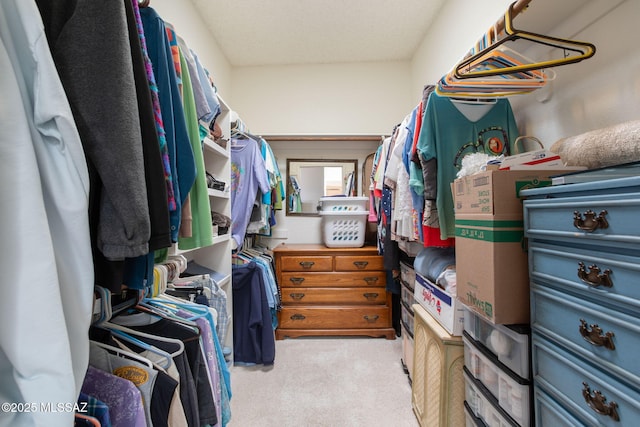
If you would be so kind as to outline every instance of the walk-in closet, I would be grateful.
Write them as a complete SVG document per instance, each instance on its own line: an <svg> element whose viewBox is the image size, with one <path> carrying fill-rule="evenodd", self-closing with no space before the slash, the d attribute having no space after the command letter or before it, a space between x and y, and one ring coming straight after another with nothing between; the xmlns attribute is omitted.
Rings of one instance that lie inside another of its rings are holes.
<svg viewBox="0 0 640 427"><path fill-rule="evenodd" d="M635 351L640 345L640 227L637 222L640 205L640 5L637 0L489 0L478 2L435 0L325 0L234 0L0 0L0 270L0 427L370 427L481 427L636 426L640 417L640 372Z"/></svg>

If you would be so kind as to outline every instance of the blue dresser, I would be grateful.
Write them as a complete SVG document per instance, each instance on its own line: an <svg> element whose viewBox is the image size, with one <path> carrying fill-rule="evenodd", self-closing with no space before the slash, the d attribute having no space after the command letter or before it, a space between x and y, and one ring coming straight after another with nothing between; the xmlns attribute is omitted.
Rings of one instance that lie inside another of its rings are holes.
<svg viewBox="0 0 640 427"><path fill-rule="evenodd" d="M640 176L605 181L564 185L523 191L525 234L529 241L529 267L531 288L532 365L535 419L537 426L640 426Z"/></svg>

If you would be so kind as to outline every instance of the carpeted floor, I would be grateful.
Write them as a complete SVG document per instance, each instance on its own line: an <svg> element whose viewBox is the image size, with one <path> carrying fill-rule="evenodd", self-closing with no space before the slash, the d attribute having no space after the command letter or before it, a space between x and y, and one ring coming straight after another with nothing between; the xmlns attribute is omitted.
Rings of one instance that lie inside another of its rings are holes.
<svg viewBox="0 0 640 427"><path fill-rule="evenodd" d="M417 427L418 423L411 409L411 386L402 366L402 339L393 340L364 338L299 338L276 341L276 358L274 367L233 367L231 371L232 392L231 407L232 412L231 427L355 427L364 426Z"/></svg>

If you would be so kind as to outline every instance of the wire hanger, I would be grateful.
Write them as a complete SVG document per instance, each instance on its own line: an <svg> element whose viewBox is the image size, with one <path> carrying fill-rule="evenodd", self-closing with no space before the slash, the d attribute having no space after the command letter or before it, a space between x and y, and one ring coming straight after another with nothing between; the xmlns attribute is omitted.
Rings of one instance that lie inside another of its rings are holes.
<svg viewBox="0 0 640 427"><path fill-rule="evenodd" d="M597 48L591 43L544 35L517 29L513 26L514 4L512 3L504 16L504 23L506 36L494 42L477 53L463 60L454 67L454 76L460 79L489 76L494 76L536 70L579 62L593 56ZM507 66L500 68L487 68L482 65L493 55L496 49L508 41L514 41L519 39L526 40L551 47L562 49L564 53L562 58L517 65Z"/></svg>

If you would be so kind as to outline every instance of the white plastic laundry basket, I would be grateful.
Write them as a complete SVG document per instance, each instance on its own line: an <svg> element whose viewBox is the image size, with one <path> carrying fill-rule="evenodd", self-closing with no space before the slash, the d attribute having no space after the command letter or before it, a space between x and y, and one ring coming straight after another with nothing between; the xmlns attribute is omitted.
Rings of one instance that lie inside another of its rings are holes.
<svg viewBox="0 0 640 427"><path fill-rule="evenodd" d="M365 229L368 212L363 210L359 211L321 211L319 212L322 217L323 237L325 245L330 248L337 247L363 247L365 239Z"/></svg>
<svg viewBox="0 0 640 427"><path fill-rule="evenodd" d="M322 197L320 200L322 211L338 212L353 211L367 211L369 199L366 197Z"/></svg>

